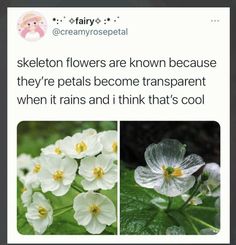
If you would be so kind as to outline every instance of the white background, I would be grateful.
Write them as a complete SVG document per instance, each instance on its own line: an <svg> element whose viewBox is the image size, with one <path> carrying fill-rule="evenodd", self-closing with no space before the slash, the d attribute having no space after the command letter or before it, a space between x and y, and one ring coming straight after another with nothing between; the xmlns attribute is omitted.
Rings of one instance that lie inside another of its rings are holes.
<svg viewBox="0 0 236 245"><path fill-rule="evenodd" d="M224 243L229 242L229 153L229 34L229 8L89 8L8 8L8 15L8 239L8 243L19 242L26 243L40 242L105 243L118 242L125 243L129 242L142 243L191 243L195 242ZM221 230L216 236L134 236L121 235L115 236L24 236L17 233L16 196L16 180L17 124L24 120L59 120L63 121L72 120L165 120L215 120L221 125ZM65 77L86 75L91 76L95 75L103 77L136 77L144 75L156 77L160 76L207 77L207 87L194 87L173 89L163 88L95 88L43 88L37 89L17 87L16 77L21 75L36 77L42 76L55 78L59 76ZM61 59L72 56L76 59L123 59L131 57L139 59L158 59L172 57L178 59L217 59L217 69L167 69L106 69L95 68L91 69L55 69L43 68L19 69L16 65L16 60L23 57L30 58L36 57ZM168 94L196 96L205 93L206 101L205 105L185 106L179 106L169 105L165 106L141 105L124 106L118 105L106 106L102 105L68 106L57 105L35 106L29 105L25 106L17 105L16 96L28 94L46 96L52 94L62 95L93 96L124 93L131 94L155 94L159 96ZM97 37L81 37L75 36L53 37L51 33L56 24L51 21L53 17L59 18L67 16L111 17L120 16L120 20L111 28L129 28L129 36ZM17 30L17 22L20 16L30 10L34 10L43 14L48 21L48 29L45 37L36 42L29 42L20 37ZM210 22L217 18L220 22Z"/></svg>

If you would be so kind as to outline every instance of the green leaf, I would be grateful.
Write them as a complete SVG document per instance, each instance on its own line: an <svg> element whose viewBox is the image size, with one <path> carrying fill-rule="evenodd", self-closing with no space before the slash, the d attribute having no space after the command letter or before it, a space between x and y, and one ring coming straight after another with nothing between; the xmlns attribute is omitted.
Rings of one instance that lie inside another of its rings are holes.
<svg viewBox="0 0 236 245"><path fill-rule="evenodd" d="M183 210L179 209L184 202L180 195L172 199L171 208L167 211L168 197L159 194L152 189L143 188L135 183L134 176L134 171L127 169L122 165L121 172L120 208L121 212L120 222L121 220L120 228L121 234L160 234L166 235L166 229L171 226L182 226L184 229L186 234L199 234L201 229L206 228L207 224L214 227L215 217L217 211L214 206L215 198L207 197L203 198L203 204L198 206L189 206Z"/></svg>

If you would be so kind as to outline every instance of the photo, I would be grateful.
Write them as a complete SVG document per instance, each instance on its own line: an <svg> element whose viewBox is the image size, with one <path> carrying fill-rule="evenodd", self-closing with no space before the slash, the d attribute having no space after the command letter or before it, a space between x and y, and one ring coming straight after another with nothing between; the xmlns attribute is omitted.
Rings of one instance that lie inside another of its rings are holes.
<svg viewBox="0 0 236 245"><path fill-rule="evenodd" d="M122 121L120 124L120 159L121 163L120 172L120 230L121 234L138 235L213 235L218 233L220 229L220 126L217 122L211 121Z"/></svg>
<svg viewBox="0 0 236 245"><path fill-rule="evenodd" d="M112 235L117 234L117 163L117 152L119 144L117 134L117 123L110 121L92 121L88 122L62 121L25 121L18 124L17 133L17 227L19 233L25 235L41 234L52 235L91 235L95 234Z"/></svg>

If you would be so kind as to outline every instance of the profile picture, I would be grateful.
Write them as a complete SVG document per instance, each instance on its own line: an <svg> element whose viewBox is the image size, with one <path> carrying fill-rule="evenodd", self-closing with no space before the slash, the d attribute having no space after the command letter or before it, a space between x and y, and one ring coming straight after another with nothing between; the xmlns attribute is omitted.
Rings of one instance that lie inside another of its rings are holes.
<svg viewBox="0 0 236 245"><path fill-rule="evenodd" d="M45 34L47 27L46 21L44 17L39 13L38 12L30 11L32 12L28 12L21 16L17 24L18 28L18 31L21 37L29 41L36 41L42 38Z"/></svg>

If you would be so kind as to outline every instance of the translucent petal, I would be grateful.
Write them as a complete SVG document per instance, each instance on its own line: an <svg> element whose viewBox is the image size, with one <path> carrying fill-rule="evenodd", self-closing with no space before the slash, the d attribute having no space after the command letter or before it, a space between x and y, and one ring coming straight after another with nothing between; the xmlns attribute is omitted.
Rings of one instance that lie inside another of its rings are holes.
<svg viewBox="0 0 236 245"><path fill-rule="evenodd" d="M180 164L183 160L186 151L185 146L186 145L181 144L178 140L170 139L166 139L157 144L152 144L148 146L145 152L145 159L148 165L154 172L158 173L162 172L162 166L176 166Z"/></svg>
<svg viewBox="0 0 236 245"><path fill-rule="evenodd" d="M189 202L189 204L194 205L198 205L202 204L202 200L198 197L197 198L196 196L192 198ZM190 196L191 195L185 194L184 194L181 196L184 201L186 202Z"/></svg>
<svg viewBox="0 0 236 245"><path fill-rule="evenodd" d="M155 185L154 189L159 193L163 194L164 195L172 197L180 195L186 192L191 188L192 188L195 182L195 177L193 176L186 176L188 177L175 178L175 177L167 179L163 179L165 180L161 183L157 185Z"/></svg>
<svg viewBox="0 0 236 245"><path fill-rule="evenodd" d="M203 235L214 235L217 233L213 231L213 230L209 228L205 228L201 230L200 229L200 234Z"/></svg>
<svg viewBox="0 0 236 245"><path fill-rule="evenodd" d="M162 175L152 172L150 168L146 167L138 166L135 170L134 176L136 183L143 187L150 188L154 188L155 185L161 185L163 181L163 175L161 174Z"/></svg>
<svg viewBox="0 0 236 245"><path fill-rule="evenodd" d="M181 226L170 226L172 227L168 227L166 230L166 235L185 235L185 231L183 227Z"/></svg>
<svg viewBox="0 0 236 245"><path fill-rule="evenodd" d="M182 168L184 176L189 175L191 175L204 165L206 165L205 164L202 158L199 156L195 154L190 154L192 155L187 156L184 160L180 165L181 169Z"/></svg>

